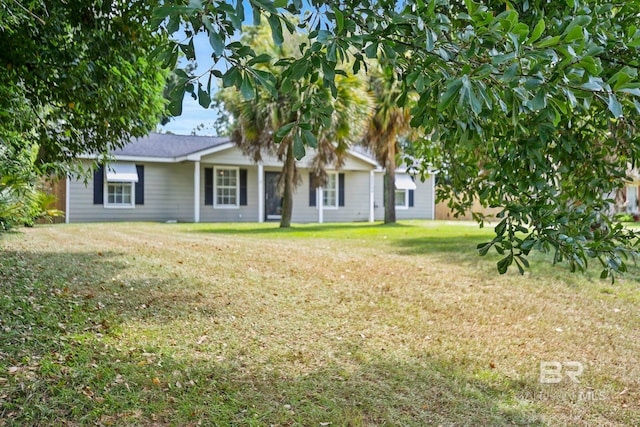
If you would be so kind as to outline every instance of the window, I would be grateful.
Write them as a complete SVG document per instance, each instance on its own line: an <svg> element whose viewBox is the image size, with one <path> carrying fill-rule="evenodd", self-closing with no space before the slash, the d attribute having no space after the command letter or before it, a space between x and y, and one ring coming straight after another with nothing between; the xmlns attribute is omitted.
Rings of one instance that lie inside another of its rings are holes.
<svg viewBox="0 0 640 427"><path fill-rule="evenodd" d="M396 208L408 208L408 190L395 190L395 204Z"/></svg>
<svg viewBox="0 0 640 427"><path fill-rule="evenodd" d="M327 182L323 189L323 206L326 208L337 208L339 196L338 195L338 173L329 173L328 176Z"/></svg>
<svg viewBox="0 0 640 427"><path fill-rule="evenodd" d="M104 172L104 181L105 207L112 208L133 208L135 201L135 190L134 185L139 182L138 168L134 164L114 163L105 167Z"/></svg>
<svg viewBox="0 0 640 427"><path fill-rule="evenodd" d="M132 183L107 183L107 205L132 205Z"/></svg>
<svg viewBox="0 0 640 427"><path fill-rule="evenodd" d="M417 188L413 178L409 175L404 173L397 173L395 176L395 207L399 209L408 209L409 207L413 207L413 200L414 190Z"/></svg>
<svg viewBox="0 0 640 427"><path fill-rule="evenodd" d="M214 192L215 198L215 207L228 208L233 208L238 207L239 181L237 168L220 168L216 167L214 171L215 178L214 182L215 186Z"/></svg>

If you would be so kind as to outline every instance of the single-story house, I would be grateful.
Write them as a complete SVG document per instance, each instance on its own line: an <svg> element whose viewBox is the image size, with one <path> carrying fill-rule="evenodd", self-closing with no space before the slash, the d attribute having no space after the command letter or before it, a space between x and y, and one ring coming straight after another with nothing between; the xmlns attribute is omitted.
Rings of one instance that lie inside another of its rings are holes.
<svg viewBox="0 0 640 427"><path fill-rule="evenodd" d="M94 171L93 177L87 184L81 179L67 178L65 209L67 223L108 221L259 222L280 219L281 201L277 191L277 182L282 163L274 157L266 157L258 165L245 155L227 137L190 136L152 133L146 137L132 140L129 144L112 152L112 162ZM383 219L383 170L375 160L363 150L351 149L341 170L329 170L329 182L324 188L313 188L310 183L309 167L314 153L310 152L296 164L303 180L294 193L293 215L292 221L300 223L370 221ZM434 180L431 176L423 182L400 170L396 178L396 210L398 219L434 219ZM87 155L82 161L89 163L93 159Z"/></svg>

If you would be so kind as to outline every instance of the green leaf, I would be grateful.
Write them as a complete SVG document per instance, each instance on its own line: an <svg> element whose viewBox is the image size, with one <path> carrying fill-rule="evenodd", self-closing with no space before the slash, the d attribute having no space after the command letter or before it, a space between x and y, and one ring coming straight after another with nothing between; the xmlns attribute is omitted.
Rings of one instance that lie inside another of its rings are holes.
<svg viewBox="0 0 640 427"><path fill-rule="evenodd" d="M305 156L306 152L301 136L299 132L294 133L293 144L293 149L294 157L298 160L302 159Z"/></svg>
<svg viewBox="0 0 640 427"><path fill-rule="evenodd" d="M603 90L603 82L601 78L599 78L589 77L589 80L585 83L580 86L583 89L590 91L594 91L599 92Z"/></svg>
<svg viewBox="0 0 640 427"><path fill-rule="evenodd" d="M188 60L195 60L196 58L193 40L193 38L191 38L188 44L180 44L180 47L183 52Z"/></svg>
<svg viewBox="0 0 640 427"><path fill-rule="evenodd" d="M608 277L609 273L610 272L606 269L603 269L603 270L600 275L600 279L606 279Z"/></svg>
<svg viewBox="0 0 640 427"><path fill-rule="evenodd" d="M537 92L535 97L531 100L528 103L529 108L534 111L538 111L544 109L546 106L546 98L545 96L546 92L541 88Z"/></svg>
<svg viewBox="0 0 640 427"><path fill-rule="evenodd" d="M252 80L248 75L244 75L242 81L242 83L240 87L240 90L244 98L244 99L248 101L251 100L255 97L255 89L253 85Z"/></svg>
<svg viewBox="0 0 640 427"><path fill-rule="evenodd" d="M640 97L640 88L623 88L618 90L620 91L618 92L627 93L633 95L637 97Z"/></svg>
<svg viewBox="0 0 640 427"><path fill-rule="evenodd" d="M581 40L584 38L584 34L583 29L581 26L575 26L565 35L564 40L566 42L570 42L576 40Z"/></svg>
<svg viewBox="0 0 640 427"><path fill-rule="evenodd" d="M338 42L334 41L328 45L326 57L328 61L333 62L337 62L337 43Z"/></svg>
<svg viewBox="0 0 640 427"><path fill-rule="evenodd" d="M511 53L494 55L492 58L492 63L494 66L498 66L510 61L514 59L515 57L515 52L509 52Z"/></svg>
<svg viewBox="0 0 640 427"><path fill-rule="evenodd" d="M171 5L166 5L155 8L153 11L152 20L151 18L150 26L152 30L156 30L169 15L173 13L177 13L175 6Z"/></svg>
<svg viewBox="0 0 640 427"><path fill-rule="evenodd" d="M561 37L559 36L548 36L536 43L535 46L538 48L542 48L549 47L557 45L560 41Z"/></svg>
<svg viewBox="0 0 640 427"><path fill-rule="evenodd" d="M290 75L291 79L296 80L301 79L306 73L309 65L308 61L300 60L293 63L289 69L291 74Z"/></svg>
<svg viewBox="0 0 640 427"><path fill-rule="evenodd" d="M520 249L524 251L528 251L532 249L536 242L535 240L531 239L525 239L520 245Z"/></svg>
<svg viewBox="0 0 640 427"><path fill-rule="evenodd" d="M278 92L275 87L276 81L274 76L270 72L260 70L252 69L252 73L254 74L255 78L259 84L263 86L274 98L278 98Z"/></svg>
<svg viewBox="0 0 640 427"><path fill-rule="evenodd" d="M472 110L475 114L480 114L482 111L482 103L480 99L477 96L473 88L469 88L469 99Z"/></svg>
<svg viewBox="0 0 640 427"><path fill-rule="evenodd" d="M203 89L201 84L199 84L198 87L198 101L201 106L206 109L207 107L208 109L211 104L211 100L209 94L204 90Z"/></svg>
<svg viewBox="0 0 640 427"><path fill-rule="evenodd" d="M297 124L294 122L285 125L279 128L274 135L274 142L279 143L290 133L291 129Z"/></svg>
<svg viewBox="0 0 640 427"><path fill-rule="evenodd" d="M171 34L176 32L179 28L180 24L180 20L179 15L175 14L172 14L169 19L169 21L166 28L168 33Z"/></svg>
<svg viewBox="0 0 640 427"><path fill-rule="evenodd" d="M514 255L510 254L504 258L500 260L497 264L497 268L499 273L501 274L505 274L509 266L512 264L513 260L513 256Z"/></svg>
<svg viewBox="0 0 640 427"><path fill-rule="evenodd" d="M335 15L338 33L341 33L344 27L344 14L337 8L335 6L333 10Z"/></svg>
<svg viewBox="0 0 640 427"><path fill-rule="evenodd" d="M215 32L209 32L209 41L212 48L216 56L220 57L224 53L225 45L225 44L222 38L218 33L214 31Z"/></svg>
<svg viewBox="0 0 640 427"><path fill-rule="evenodd" d="M524 271L525 272L523 267L518 260L518 258L516 258L515 261L515 263L518 269L520 275L524 275Z"/></svg>
<svg viewBox="0 0 640 427"><path fill-rule="evenodd" d="M253 21L253 25L256 26L260 26L261 22L261 18L262 14L260 9L258 7L254 6L252 9Z"/></svg>
<svg viewBox="0 0 640 427"><path fill-rule="evenodd" d="M426 48L427 52L431 52L433 51L435 47L436 35L434 31L429 28L429 29L426 30Z"/></svg>
<svg viewBox="0 0 640 427"><path fill-rule="evenodd" d="M236 7L236 15L238 19L241 23L243 22L245 18L245 14L243 0L237 0ZM242 28L235 28L239 30Z"/></svg>
<svg viewBox="0 0 640 427"><path fill-rule="evenodd" d="M446 92L442 95L441 99L438 105L438 110L442 111L446 109L457 95L461 88L463 83L461 78L456 79L448 82Z"/></svg>
<svg viewBox="0 0 640 427"><path fill-rule="evenodd" d="M252 66L257 64L268 63L272 60L271 56L265 53L257 56L248 61L247 64L248 66Z"/></svg>
<svg viewBox="0 0 640 427"><path fill-rule="evenodd" d="M517 255L519 256L517 257L523 265L524 267L529 268L530 265L527 259L521 255Z"/></svg>
<svg viewBox="0 0 640 427"><path fill-rule="evenodd" d="M302 131L302 138L305 144L306 145L315 148L317 147L317 138L310 130L304 129Z"/></svg>
<svg viewBox="0 0 640 427"><path fill-rule="evenodd" d="M239 75L239 70L235 67L231 67L222 77L222 81L224 89L225 88L234 86Z"/></svg>
<svg viewBox="0 0 640 427"><path fill-rule="evenodd" d="M326 44L331 37L332 37L332 33L326 30L320 30L319 32L318 30L317 38L318 42L323 43L321 44Z"/></svg>
<svg viewBox="0 0 640 427"><path fill-rule="evenodd" d="M587 72L593 76L597 76L601 73L602 69L598 63L597 63L593 57L589 56L585 56L580 60L578 64L582 66Z"/></svg>
<svg viewBox="0 0 640 427"><path fill-rule="evenodd" d="M614 93L610 93L609 95L608 104L608 108L609 110L615 118L620 118L623 114L622 107L621 103L617 100L617 98Z"/></svg>
<svg viewBox="0 0 640 427"><path fill-rule="evenodd" d="M480 256L485 256L488 252L492 245L491 242L487 242L489 243L482 243L477 245L477 249L479 253Z"/></svg>
<svg viewBox="0 0 640 427"><path fill-rule="evenodd" d="M271 14L268 19L269 24L271 29L273 41L277 46L281 46L284 41L281 23L279 17L275 14Z"/></svg>
<svg viewBox="0 0 640 427"><path fill-rule="evenodd" d="M538 40L540 38L544 31L546 26L545 27L545 22L543 18L541 18L536 25L533 30L527 41L527 44L532 44Z"/></svg>
<svg viewBox="0 0 640 427"><path fill-rule="evenodd" d="M365 49L365 53L368 59L373 59L377 58L378 44L379 43L372 43Z"/></svg>
<svg viewBox="0 0 640 427"><path fill-rule="evenodd" d="M186 89L186 84L178 84L173 90L170 95L170 102L168 106L168 109L171 115L175 117L182 115L182 109L183 101Z"/></svg>

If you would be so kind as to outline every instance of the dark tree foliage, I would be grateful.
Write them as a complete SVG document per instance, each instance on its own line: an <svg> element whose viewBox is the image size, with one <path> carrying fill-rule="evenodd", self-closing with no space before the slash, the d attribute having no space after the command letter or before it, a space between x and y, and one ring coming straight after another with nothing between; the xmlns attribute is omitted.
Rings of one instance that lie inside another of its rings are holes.
<svg viewBox="0 0 640 427"><path fill-rule="evenodd" d="M41 168L70 160L80 153L103 153L126 142L133 136L143 136L156 126L163 110L162 91L166 75L152 57L152 52L164 39L162 35L152 32L149 25L155 1L102 1L96 0L40 1L0 0L0 121L0 138L2 144L20 147L38 146L36 166Z"/></svg>

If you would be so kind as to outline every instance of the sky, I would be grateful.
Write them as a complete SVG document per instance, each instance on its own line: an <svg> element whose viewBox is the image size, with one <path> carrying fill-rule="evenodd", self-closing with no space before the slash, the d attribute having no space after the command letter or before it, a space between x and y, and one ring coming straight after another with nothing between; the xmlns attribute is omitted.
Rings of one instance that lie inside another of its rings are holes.
<svg viewBox="0 0 640 427"><path fill-rule="evenodd" d="M214 135L213 123L216 118L216 114L214 110L209 109L205 109L201 106L187 94L183 103L183 111L181 116L175 117L165 126L159 126L159 131L164 133L169 132L182 135L191 135L194 130L196 135ZM195 130L200 124L204 124L204 128L200 130Z"/></svg>

